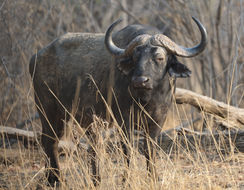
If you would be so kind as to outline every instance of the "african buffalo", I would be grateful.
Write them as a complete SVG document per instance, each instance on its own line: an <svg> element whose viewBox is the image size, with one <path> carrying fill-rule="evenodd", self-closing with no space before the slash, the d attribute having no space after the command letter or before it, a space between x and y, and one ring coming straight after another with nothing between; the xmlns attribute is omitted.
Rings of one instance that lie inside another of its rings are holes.
<svg viewBox="0 0 244 190"><path fill-rule="evenodd" d="M178 45L155 28L142 25L130 25L117 32L112 35L113 28L121 21L119 20L113 23L108 29L105 34L83 33L68 33L58 38L42 49L31 58L29 69L32 76L35 93L35 99L38 109L42 125L42 144L50 164L51 168L47 170L48 181L52 185L58 180L59 174L59 165L57 155L58 142L64 133L64 120L68 120L69 115L66 111L71 112L74 98L76 93L78 79L80 79L79 104L75 117L82 127L87 129L87 135L94 139L94 134L89 126L93 121L94 114L102 118L106 118L106 105L104 101L108 99L108 92L112 90L113 95L110 106L117 123L121 126L128 139L133 121L133 126L144 128L146 136L144 146L148 169L153 172L153 165L150 161L155 152L153 148L149 151L153 145L148 140L149 137L155 139L159 133L165 121L167 111L171 104L174 89L175 79L179 77L188 77L191 73L188 68L177 60L176 56L189 58L197 55L203 51L207 43L207 34L205 28L197 19L193 18L199 29L201 34L201 40L199 44L191 48L186 48ZM96 171L95 159L92 163L93 178L95 182L99 181L99 177ZM122 142L122 147L125 155L129 154L126 145ZM130 159L126 156L128 164Z"/></svg>

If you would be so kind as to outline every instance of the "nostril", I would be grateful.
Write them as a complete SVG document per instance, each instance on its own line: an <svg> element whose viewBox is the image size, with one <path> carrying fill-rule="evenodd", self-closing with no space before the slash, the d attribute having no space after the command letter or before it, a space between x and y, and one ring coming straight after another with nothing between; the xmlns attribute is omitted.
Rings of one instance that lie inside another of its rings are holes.
<svg viewBox="0 0 244 190"><path fill-rule="evenodd" d="M138 88L142 87L142 88L146 86L146 84L149 80L149 78L144 76L139 76L141 77L134 77L132 78L132 82L134 86L134 87Z"/></svg>
<svg viewBox="0 0 244 190"><path fill-rule="evenodd" d="M140 83L144 83L149 81L149 78L147 77L142 76L140 77L133 77L132 80L133 82Z"/></svg>
<svg viewBox="0 0 244 190"><path fill-rule="evenodd" d="M145 77L144 82L144 83L149 81L149 78Z"/></svg>

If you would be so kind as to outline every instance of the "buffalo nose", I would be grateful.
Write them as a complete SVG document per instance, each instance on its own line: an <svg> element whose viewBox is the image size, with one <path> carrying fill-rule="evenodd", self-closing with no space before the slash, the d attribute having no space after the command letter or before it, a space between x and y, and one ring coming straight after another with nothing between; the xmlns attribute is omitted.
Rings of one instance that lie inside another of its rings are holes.
<svg viewBox="0 0 244 190"><path fill-rule="evenodd" d="M146 84L149 80L149 78L144 76L141 76L137 77L132 77L132 83L135 88L145 88L146 86Z"/></svg>

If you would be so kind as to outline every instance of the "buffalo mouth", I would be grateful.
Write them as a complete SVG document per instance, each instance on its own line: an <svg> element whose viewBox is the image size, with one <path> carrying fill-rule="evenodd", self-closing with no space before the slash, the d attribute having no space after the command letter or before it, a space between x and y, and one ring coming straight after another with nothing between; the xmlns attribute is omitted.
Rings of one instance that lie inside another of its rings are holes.
<svg viewBox="0 0 244 190"><path fill-rule="evenodd" d="M145 104L150 101L152 94L152 87L148 86L142 87L136 87L132 86L134 87L130 90L133 90L131 91L134 98L138 101L144 104Z"/></svg>
<svg viewBox="0 0 244 190"><path fill-rule="evenodd" d="M132 87L137 91L148 91L152 90L152 87L148 86L143 86L145 87Z"/></svg>

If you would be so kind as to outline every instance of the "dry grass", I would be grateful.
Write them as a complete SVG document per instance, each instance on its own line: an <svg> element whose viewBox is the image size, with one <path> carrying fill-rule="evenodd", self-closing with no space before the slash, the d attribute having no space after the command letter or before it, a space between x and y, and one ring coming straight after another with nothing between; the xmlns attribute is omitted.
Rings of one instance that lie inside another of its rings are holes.
<svg viewBox="0 0 244 190"><path fill-rule="evenodd" d="M192 77L178 82L178 86L204 94L238 107L244 107L243 97L244 29L244 5L242 0L229 1L225 0L185 1L178 0L172 1L141 0L137 1L121 0L104 0L88 1L84 0L64 1L55 0L51 1L19 0L0 0L0 66L0 125L15 126L22 121L31 117L36 113L33 101L33 93L30 86L31 82L28 71L28 62L31 55L57 37L67 32L104 32L111 22L120 17L124 18L123 26L136 22L156 26L162 31L168 33L177 43L187 46L197 43L195 40L199 35L191 19L191 15L197 17L206 27L209 37L208 47L201 55L193 59L180 59L182 63L187 64L193 72ZM156 166L158 170L159 181L156 183L147 177L147 171L144 157L138 151L136 147L131 149L132 157L131 165L128 169L124 162L121 149L115 146L112 152L107 150L105 141L101 137L97 148L99 159L102 182L98 189L244 189L244 153L231 153L223 156L220 152L199 149L194 152L182 151L169 155L165 154L162 150L158 150ZM44 172L44 157L41 148L37 150L32 147L24 148L21 143L14 143L10 147L0 143L0 189L34 189L39 186L46 190ZM62 175L62 185L59 189L96 189L91 182L87 165L88 158L85 149L79 148L77 152L65 157L61 157ZM199 117L191 107L173 107L164 129L171 128L183 122ZM25 127L31 130L40 130L40 124L38 120ZM125 170L128 174L128 181L123 185L121 181ZM199 116L207 119L211 128L211 118L203 114ZM101 129L105 126L99 126Z"/></svg>
<svg viewBox="0 0 244 190"><path fill-rule="evenodd" d="M123 159L121 148L117 145L116 141L120 136L115 136L112 140L109 138L102 138L100 136L96 150L98 154L99 166L101 177L101 183L98 187L94 187L90 177L90 171L88 165L88 155L86 149L79 147L74 151L68 152L60 157L62 175L61 180L61 186L48 189L143 189L244 189L244 153L232 153L225 155L214 151L218 146L205 151L200 148L196 151L191 152L184 149L170 154L166 154L159 148L156 163L158 178L157 183L147 176L146 162L144 156L139 153L137 145L130 149L131 155L131 164L129 169ZM36 150L31 147L27 149L20 144L15 144L10 147L1 149L0 182L0 189L36 189L36 187L47 189L46 183L46 179L44 175L44 155L41 149ZM100 134L107 132L106 127L102 122L95 121L95 128L99 127ZM128 176L128 180L124 183L122 181L123 176L126 172Z"/></svg>

